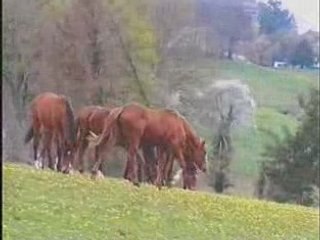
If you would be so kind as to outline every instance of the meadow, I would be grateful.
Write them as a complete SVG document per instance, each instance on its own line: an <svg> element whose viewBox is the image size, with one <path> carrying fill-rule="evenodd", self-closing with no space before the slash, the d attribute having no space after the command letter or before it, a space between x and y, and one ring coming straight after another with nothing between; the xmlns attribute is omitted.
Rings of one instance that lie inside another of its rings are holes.
<svg viewBox="0 0 320 240"><path fill-rule="evenodd" d="M319 88L318 71L302 71L290 69L274 69L241 62L236 62L224 61L215 66L215 79L239 79L248 85L257 105L255 116L256 129L248 129L235 134L234 136L235 154L235 158L232 164L232 170L235 175L240 175L250 178L256 178L259 170L259 164L264 159L263 155L266 145L271 144L273 139L270 135L275 135L282 139L285 135L284 127L288 129L290 133L294 134L299 123L299 114L298 95L307 96L311 88Z"/></svg>
<svg viewBox="0 0 320 240"><path fill-rule="evenodd" d="M160 191L152 186L144 185L139 188L133 186L127 182L111 178L95 181L86 176L70 175L65 175L54 172L37 170L30 167L12 164L5 164L3 183L4 188L3 217L3 239L35 240L46 239L87 239L160 239L199 239L242 240L285 239L319 239L319 212L315 209L291 205L197 192L185 191L181 189L164 189Z"/></svg>

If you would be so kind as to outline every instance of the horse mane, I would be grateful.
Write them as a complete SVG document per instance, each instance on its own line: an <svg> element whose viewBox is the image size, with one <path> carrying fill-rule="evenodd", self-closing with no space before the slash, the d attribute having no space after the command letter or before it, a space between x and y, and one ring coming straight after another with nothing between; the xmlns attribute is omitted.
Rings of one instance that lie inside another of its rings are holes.
<svg viewBox="0 0 320 240"><path fill-rule="evenodd" d="M124 109L124 107L118 107L110 110L108 117L103 130L100 136L97 141L97 144L95 145L99 145L106 140L109 142L115 141L115 135L114 128L115 126L119 128L118 120L120 116Z"/></svg>
<svg viewBox="0 0 320 240"><path fill-rule="evenodd" d="M195 132L195 131L191 125L184 116L180 114L177 110L165 108L164 111L172 114L181 119L184 125L185 129L186 131L187 129L187 134L189 142L191 140L193 145L197 144L196 143L196 139L198 138Z"/></svg>
<svg viewBox="0 0 320 240"><path fill-rule="evenodd" d="M65 131L65 136L72 144L76 142L77 132L77 126L72 108L71 104L70 103L66 97L62 96L66 105L66 113L65 126L64 133Z"/></svg>

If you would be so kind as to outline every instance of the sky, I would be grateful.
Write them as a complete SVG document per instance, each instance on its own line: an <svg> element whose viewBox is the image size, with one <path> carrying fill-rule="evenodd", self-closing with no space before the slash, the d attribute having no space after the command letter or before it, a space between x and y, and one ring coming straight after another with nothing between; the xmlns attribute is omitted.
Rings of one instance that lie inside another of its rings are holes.
<svg viewBox="0 0 320 240"><path fill-rule="evenodd" d="M285 8L289 9L290 12L294 14L298 27L298 31L301 33L308 31L311 27L312 30L319 31L319 0L282 0L282 4ZM267 2L267 0L262 0L263 2Z"/></svg>

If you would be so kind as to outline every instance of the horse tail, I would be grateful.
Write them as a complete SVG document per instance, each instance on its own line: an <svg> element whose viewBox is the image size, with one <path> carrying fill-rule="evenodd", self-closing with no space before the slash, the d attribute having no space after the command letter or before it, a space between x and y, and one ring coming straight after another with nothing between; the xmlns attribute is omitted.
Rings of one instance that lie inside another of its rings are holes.
<svg viewBox="0 0 320 240"><path fill-rule="evenodd" d="M111 110L107 118L107 120L104 126L103 132L102 133L98 139L96 145L98 146L107 141L111 141L114 140L113 137L115 137L112 131L113 131L116 126L117 128L117 120L122 112L123 112L124 107L120 107Z"/></svg>
<svg viewBox="0 0 320 240"><path fill-rule="evenodd" d="M67 99L65 99L66 109L66 115L64 125L64 133L65 137L70 143L74 144L76 141L76 134L77 136L76 129L76 124L73 112L72 107L70 103Z"/></svg>
<svg viewBox="0 0 320 240"><path fill-rule="evenodd" d="M34 134L33 127L32 125L31 125L28 130L25 136L24 140L24 144L26 144L32 139Z"/></svg>
<svg viewBox="0 0 320 240"><path fill-rule="evenodd" d="M74 123L75 121L75 126L74 124L75 128L75 130L74 128L77 137L78 139L78 136L80 128L80 121L79 117L76 117Z"/></svg>
<svg viewBox="0 0 320 240"><path fill-rule="evenodd" d="M77 117L75 119L75 126L76 142L76 149L80 143L81 139L81 132L80 123L80 119L81 118Z"/></svg>

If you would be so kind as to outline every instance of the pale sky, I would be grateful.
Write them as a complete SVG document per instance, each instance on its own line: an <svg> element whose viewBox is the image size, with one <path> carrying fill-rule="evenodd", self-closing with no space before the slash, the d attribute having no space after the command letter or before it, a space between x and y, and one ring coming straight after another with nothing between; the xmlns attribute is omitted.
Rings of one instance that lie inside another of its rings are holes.
<svg viewBox="0 0 320 240"><path fill-rule="evenodd" d="M319 31L319 0L282 0L282 4L285 8L289 9L290 12L294 14L298 27L299 32L304 32L311 28L313 30ZM262 0L263 2L267 2L267 0Z"/></svg>

